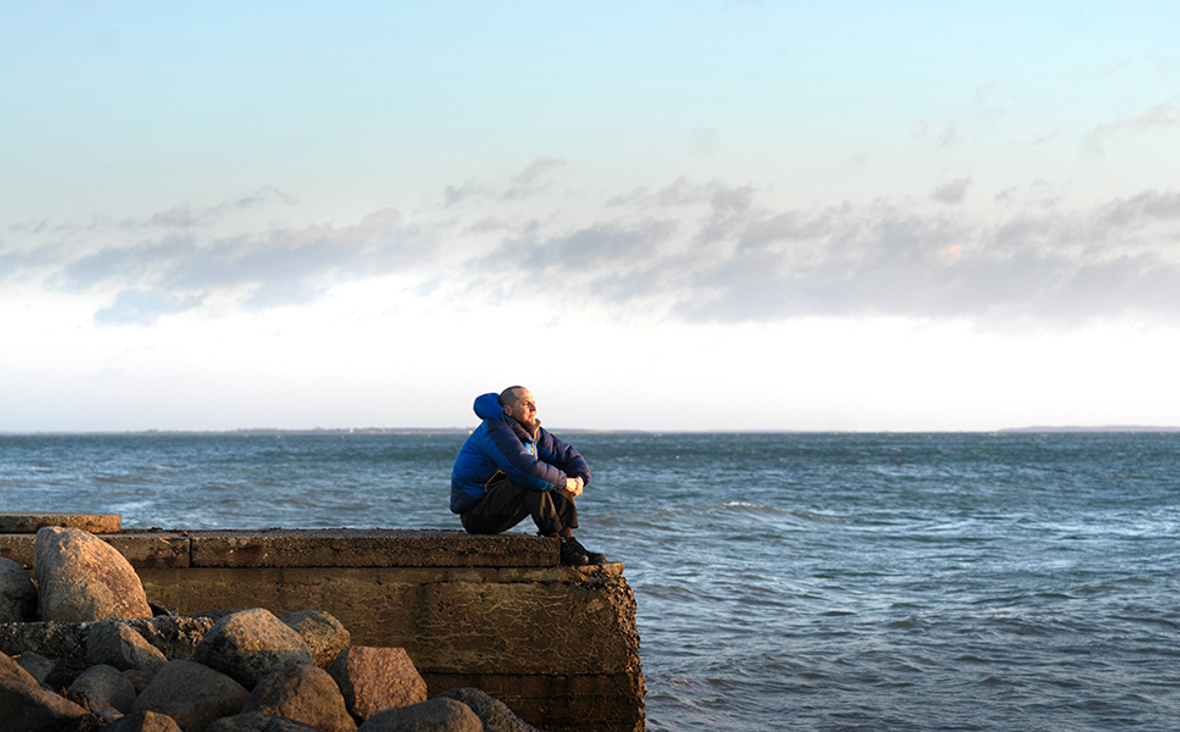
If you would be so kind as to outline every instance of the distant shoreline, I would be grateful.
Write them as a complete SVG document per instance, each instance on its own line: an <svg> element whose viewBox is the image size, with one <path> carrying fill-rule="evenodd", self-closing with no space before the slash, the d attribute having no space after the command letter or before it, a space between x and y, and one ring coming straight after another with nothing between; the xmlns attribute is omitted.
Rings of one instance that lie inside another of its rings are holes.
<svg viewBox="0 0 1180 732"><path fill-rule="evenodd" d="M978 434L1065 433L1180 433L1180 426L1108 425L1102 426L1035 426L989 430L866 430L666 430L554 428L559 432L573 434L908 434ZM384 435L461 435L470 433L474 427L428 428L389 428L368 427L364 428L322 428L300 429L260 428L225 430L168 430L152 429L144 430L48 431L20 432L0 431L0 437L40 436L311 436Z"/></svg>
<svg viewBox="0 0 1180 732"><path fill-rule="evenodd" d="M1018 428L1007 428L997 431L1005 433L1031 433L1039 432L1044 433L1075 432L1104 432L1108 433L1117 432L1180 432L1180 427L1158 426L1143 426L1129 425L1123 426L1113 425L1111 426L1085 427L1081 426L1038 426Z"/></svg>

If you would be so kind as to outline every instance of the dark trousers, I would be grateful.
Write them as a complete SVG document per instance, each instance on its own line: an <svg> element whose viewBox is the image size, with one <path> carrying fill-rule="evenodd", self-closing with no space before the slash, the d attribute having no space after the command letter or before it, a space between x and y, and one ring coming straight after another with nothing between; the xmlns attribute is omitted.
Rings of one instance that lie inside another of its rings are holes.
<svg viewBox="0 0 1180 732"><path fill-rule="evenodd" d="M531 516L541 535L553 535L565 528L578 528L576 506L573 500L556 491L533 491L512 482L505 476L489 482L488 490L480 502L460 516L462 524L469 534L497 534L512 528L526 517Z"/></svg>

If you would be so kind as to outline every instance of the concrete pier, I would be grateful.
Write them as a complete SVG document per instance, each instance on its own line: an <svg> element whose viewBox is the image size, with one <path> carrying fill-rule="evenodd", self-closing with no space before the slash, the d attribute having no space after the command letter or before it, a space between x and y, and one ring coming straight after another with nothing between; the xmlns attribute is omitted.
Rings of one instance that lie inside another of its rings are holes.
<svg viewBox="0 0 1180 732"><path fill-rule="evenodd" d="M639 639L635 624L635 600L620 563L584 568L561 567L557 540L516 533L475 537L462 532L336 529L328 530L268 530L258 531L160 531L124 530L98 535L120 551L137 570L149 599L186 615L221 609L266 608L277 614L306 609L321 609L337 617L351 632L354 644L405 648L433 694L459 686L477 686L503 701L524 719L544 730L639 732L644 729L644 679L638 654ZM0 555L32 568L34 533L0 533Z"/></svg>

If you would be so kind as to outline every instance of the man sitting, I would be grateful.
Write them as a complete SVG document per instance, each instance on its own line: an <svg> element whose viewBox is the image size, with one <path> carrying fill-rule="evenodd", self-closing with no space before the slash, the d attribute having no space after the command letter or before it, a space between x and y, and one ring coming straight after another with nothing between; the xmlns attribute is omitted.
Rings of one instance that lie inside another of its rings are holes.
<svg viewBox="0 0 1180 732"><path fill-rule="evenodd" d="M558 536L561 540L561 562L567 565L602 564L606 555L587 551L573 536L571 530L578 527L575 499L581 495L591 476L587 463L577 451L541 427L534 398L529 389L513 385L500 394L490 393L479 396L474 403L475 414L483 420L461 448L453 467L450 510L459 515L466 531L473 534L496 534L511 528L530 515L542 536Z"/></svg>

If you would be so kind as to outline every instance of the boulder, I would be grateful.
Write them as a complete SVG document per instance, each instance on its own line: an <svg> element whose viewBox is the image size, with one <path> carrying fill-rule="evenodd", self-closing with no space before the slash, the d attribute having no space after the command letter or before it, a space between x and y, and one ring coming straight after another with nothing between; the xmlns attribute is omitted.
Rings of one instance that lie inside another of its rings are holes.
<svg viewBox="0 0 1180 732"><path fill-rule="evenodd" d="M341 691L351 714L359 721L363 721L386 709L411 705L427 701L427 686L403 648L383 648L359 646L352 646L339 654L329 670Z"/></svg>
<svg viewBox="0 0 1180 732"><path fill-rule="evenodd" d="M204 732L318 732L315 727L288 718L278 717L262 712L257 711L223 718L215 722L207 728Z"/></svg>
<svg viewBox="0 0 1180 732"><path fill-rule="evenodd" d="M45 683L50 674L53 672L57 665L54 660L32 651L27 651L22 653L14 659L23 669L36 679L37 683Z"/></svg>
<svg viewBox="0 0 1180 732"><path fill-rule="evenodd" d="M203 637L194 650L191 659L232 677L248 689L253 689L264 676L298 664L313 665L312 656L305 641L298 633L265 609L258 608L234 613L218 620Z"/></svg>
<svg viewBox="0 0 1180 732"><path fill-rule="evenodd" d="M132 713L151 711L172 717L183 732L202 732L217 718L238 714L250 693L235 680L204 665L190 661L178 660L170 662L162 668L139 696L132 708Z"/></svg>
<svg viewBox="0 0 1180 732"><path fill-rule="evenodd" d="M123 623L116 621L101 621L91 626L87 642L87 659L92 664L106 664L119 670L140 669L154 674L169 661L162 652L153 646L139 633Z"/></svg>
<svg viewBox="0 0 1180 732"><path fill-rule="evenodd" d="M483 732L484 729L479 717L466 705L452 699L437 698L409 706L390 709L380 712L367 720L360 727L358 732Z"/></svg>
<svg viewBox="0 0 1180 732"><path fill-rule="evenodd" d="M212 627L214 621L207 618L176 616L155 616L151 618L130 620L124 624L137 632L150 644L162 652L168 660L186 659L193 651L206 632Z"/></svg>
<svg viewBox="0 0 1180 732"><path fill-rule="evenodd" d="M63 689L69 686L78 675L91 665L86 659L86 642L90 623L36 622L0 625L0 651L13 656L34 652L53 661L53 667L42 681L52 689Z"/></svg>
<svg viewBox="0 0 1180 732"><path fill-rule="evenodd" d="M109 705L123 714L129 713L137 697L134 685L117 669L108 665L95 665L83 672L70 686L67 691L70 697L76 701L85 700L90 703L92 711L96 701Z"/></svg>
<svg viewBox="0 0 1180 732"><path fill-rule="evenodd" d="M539 730L520 719L502 702L479 689L467 687L452 689L437 695L433 698L449 698L466 704L480 718L486 732L539 732Z"/></svg>
<svg viewBox="0 0 1180 732"><path fill-rule="evenodd" d="M141 693L150 683L154 677L154 673L149 672L138 669L129 669L122 672L123 676L134 686L137 695Z"/></svg>
<svg viewBox="0 0 1180 732"><path fill-rule="evenodd" d="M122 718L102 728L101 732L183 732L172 718L166 715L150 711L144 711L123 716Z"/></svg>
<svg viewBox="0 0 1180 732"><path fill-rule="evenodd" d="M290 613L278 616L280 620L299 633L307 644L312 654L314 666L327 670L339 654L351 644L351 633L333 616L321 610L309 610Z"/></svg>
<svg viewBox="0 0 1180 732"><path fill-rule="evenodd" d="M16 562L7 558L0 558L0 623L16 623L34 621L37 609L37 590L25 570Z"/></svg>
<svg viewBox="0 0 1180 732"><path fill-rule="evenodd" d="M297 665L264 677L253 690L242 709L243 713L259 711L279 717L284 717L307 724L323 732L355 732L357 726L346 707L344 699L334 679L324 670L312 665Z"/></svg>
<svg viewBox="0 0 1180 732"><path fill-rule="evenodd" d="M24 732L70 732L86 730L93 726L94 718L87 710L44 688L8 655L0 653L0 718L4 723L3 729Z"/></svg>
<svg viewBox="0 0 1180 732"><path fill-rule="evenodd" d="M115 656L96 655L94 662L88 659L91 630L102 635L106 623L120 623L137 632L153 646L167 654L177 653L169 659L184 659L190 655L197 642L213 623L203 618L169 617L156 617L124 621L103 621L96 623L70 623L50 622L20 623L0 625L0 651L13 656L34 652L53 660L55 664L53 671L42 680L52 688L66 688L87 668L101 661L120 668L126 663L114 660ZM155 652L143 646L141 652L155 656ZM155 663L142 664L152 666L160 662L157 656ZM129 636L134 644L134 636Z"/></svg>
<svg viewBox="0 0 1180 732"><path fill-rule="evenodd" d="M58 527L46 527L37 531L34 554L34 567L40 592L39 603L40 618L45 621L82 622L101 620L148 617L152 615L140 580L127 560L106 542L83 530Z"/></svg>
<svg viewBox="0 0 1180 732"><path fill-rule="evenodd" d="M124 713L107 703L102 701L85 701L83 706L88 708L91 713L96 719L96 721L102 724L108 724L118 720L125 716Z"/></svg>

